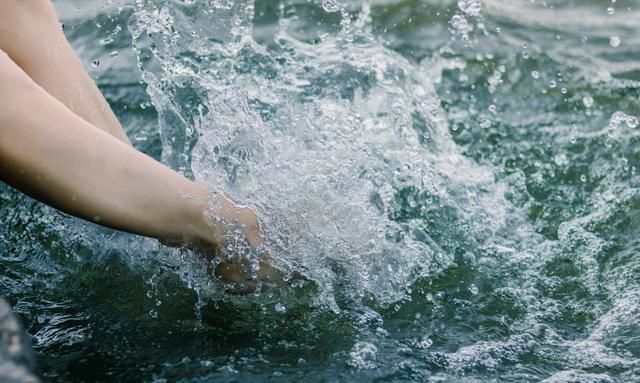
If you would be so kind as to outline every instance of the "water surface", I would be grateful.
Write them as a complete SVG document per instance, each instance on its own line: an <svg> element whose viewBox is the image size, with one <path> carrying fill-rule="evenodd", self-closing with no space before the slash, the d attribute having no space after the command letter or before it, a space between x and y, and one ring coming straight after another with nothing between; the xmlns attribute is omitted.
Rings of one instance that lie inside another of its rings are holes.
<svg viewBox="0 0 640 383"><path fill-rule="evenodd" d="M226 296L192 253L160 247L155 241L99 228L50 209L5 186L0 187L0 292L9 300L31 334L43 377L51 381L237 382L241 381L422 382L635 382L640 376L639 160L640 68L640 4L631 0L604 1L476 0L444 1L235 1L227 0L90 1L54 0L69 38L121 120L136 147L182 173L229 194L258 211L276 262L305 274L309 281L255 296Z"/></svg>

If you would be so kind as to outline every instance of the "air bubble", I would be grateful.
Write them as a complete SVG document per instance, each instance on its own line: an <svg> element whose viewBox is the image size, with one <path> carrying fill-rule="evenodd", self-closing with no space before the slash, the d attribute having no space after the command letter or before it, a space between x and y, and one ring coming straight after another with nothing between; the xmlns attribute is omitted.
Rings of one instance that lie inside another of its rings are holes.
<svg viewBox="0 0 640 383"><path fill-rule="evenodd" d="M582 98L583 105L587 108L589 108L593 107L594 103L594 99L589 95L587 95Z"/></svg>
<svg viewBox="0 0 640 383"><path fill-rule="evenodd" d="M532 71L531 73L531 77L535 79L538 79L540 77L540 73L537 71Z"/></svg>

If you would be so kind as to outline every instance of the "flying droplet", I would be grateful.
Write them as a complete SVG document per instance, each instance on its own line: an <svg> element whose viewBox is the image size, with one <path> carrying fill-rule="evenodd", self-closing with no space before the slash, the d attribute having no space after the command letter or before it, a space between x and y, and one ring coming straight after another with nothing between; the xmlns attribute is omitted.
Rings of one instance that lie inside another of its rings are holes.
<svg viewBox="0 0 640 383"><path fill-rule="evenodd" d="M609 42L610 46L615 48L619 46L621 43L621 38L618 36L613 35L612 37L611 35Z"/></svg>
<svg viewBox="0 0 640 383"><path fill-rule="evenodd" d="M568 163L567 156L563 153L559 153L554 156L554 163L558 166L563 166L567 164Z"/></svg>
<svg viewBox="0 0 640 383"><path fill-rule="evenodd" d="M341 7L341 5L339 1L335 0L323 0L322 4L322 8L327 12L330 13L334 13L339 11Z"/></svg>
<svg viewBox="0 0 640 383"><path fill-rule="evenodd" d="M460 15L455 15L451 18L450 22L455 30L463 32L468 30L468 23L465 17Z"/></svg>
<svg viewBox="0 0 640 383"><path fill-rule="evenodd" d="M146 141L148 138L148 134L144 131L139 131L141 132L137 132L134 136L134 139L137 141Z"/></svg>
<svg viewBox="0 0 640 383"><path fill-rule="evenodd" d="M458 8L465 13L471 16L479 16L481 9L481 0L458 0Z"/></svg>
<svg viewBox="0 0 640 383"><path fill-rule="evenodd" d="M639 121L637 117L633 116L627 116L626 121L625 121L627 126L630 128L634 128L638 127L639 123Z"/></svg>

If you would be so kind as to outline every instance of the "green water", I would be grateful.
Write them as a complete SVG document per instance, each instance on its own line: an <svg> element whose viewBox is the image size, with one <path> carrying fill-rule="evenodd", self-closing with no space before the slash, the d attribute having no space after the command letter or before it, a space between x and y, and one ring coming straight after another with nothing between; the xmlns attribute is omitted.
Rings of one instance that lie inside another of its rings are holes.
<svg viewBox="0 0 640 383"><path fill-rule="evenodd" d="M5 186L0 187L0 293L10 302L32 337L43 380L71 382L243 382L247 381L362 382L631 382L640 381L640 193L638 189L640 90L640 4L636 1L527 1L523 0L323 2L319 1L85 1L55 0L68 37L121 120L136 147L196 180L221 189L259 211L274 257L307 275L308 282L246 297L225 296L192 254L162 247L154 241L100 228L54 211Z"/></svg>

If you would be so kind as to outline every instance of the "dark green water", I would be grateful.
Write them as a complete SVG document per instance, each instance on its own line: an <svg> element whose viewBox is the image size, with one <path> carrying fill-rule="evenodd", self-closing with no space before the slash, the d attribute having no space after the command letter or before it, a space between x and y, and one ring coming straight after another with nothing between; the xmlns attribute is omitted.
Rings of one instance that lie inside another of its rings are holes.
<svg viewBox="0 0 640 383"><path fill-rule="evenodd" d="M324 2L318 1L89 1L55 0L69 38L121 120L136 147L193 178L227 192L258 210L274 256L305 274L310 282L254 296L224 296L194 255L161 247L154 241L99 228L54 211L3 185L0 189L0 293L10 301L32 338L43 378L54 382L251 382L255 381L352 382L631 382L640 381L640 175L640 127L640 2L629 0L536 0Z"/></svg>

